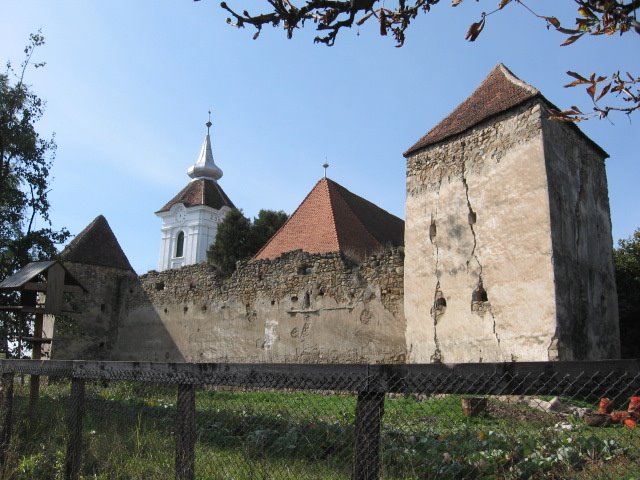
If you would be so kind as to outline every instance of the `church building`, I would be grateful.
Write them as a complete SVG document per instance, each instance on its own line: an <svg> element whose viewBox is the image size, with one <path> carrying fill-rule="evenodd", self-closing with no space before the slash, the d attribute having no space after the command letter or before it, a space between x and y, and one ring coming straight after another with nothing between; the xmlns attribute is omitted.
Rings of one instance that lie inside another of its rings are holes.
<svg viewBox="0 0 640 480"><path fill-rule="evenodd" d="M219 223L223 220L227 212L235 207L218 182L224 173L215 163L212 154L210 134L211 121L206 122L207 132L196 163L189 168L187 173L191 180L183 189L160 209L155 214L162 219L160 256L158 270L162 271L199 263L206 261L207 250L215 240Z"/></svg>

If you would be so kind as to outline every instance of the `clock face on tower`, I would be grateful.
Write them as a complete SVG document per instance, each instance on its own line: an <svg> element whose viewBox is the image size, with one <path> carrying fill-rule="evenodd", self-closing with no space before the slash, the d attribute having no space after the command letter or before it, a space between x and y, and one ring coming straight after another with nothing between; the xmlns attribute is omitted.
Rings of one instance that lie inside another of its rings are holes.
<svg viewBox="0 0 640 480"><path fill-rule="evenodd" d="M184 206L180 206L176 213L176 221L181 224L186 220L186 210Z"/></svg>

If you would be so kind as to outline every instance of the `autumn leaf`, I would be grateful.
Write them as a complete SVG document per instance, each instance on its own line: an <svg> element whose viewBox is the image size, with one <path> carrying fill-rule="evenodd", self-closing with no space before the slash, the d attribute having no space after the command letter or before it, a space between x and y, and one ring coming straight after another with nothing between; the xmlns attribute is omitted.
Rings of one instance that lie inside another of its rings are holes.
<svg viewBox="0 0 640 480"><path fill-rule="evenodd" d="M582 34L575 35L570 37L562 43L561 42L561 46L565 46L569 45L573 43L580 38L583 34L581 33Z"/></svg>
<svg viewBox="0 0 640 480"><path fill-rule="evenodd" d="M611 82L604 87L598 97L597 97L596 101L598 101L606 95L611 87Z"/></svg>
<svg viewBox="0 0 640 480"><path fill-rule="evenodd" d="M557 29L560 28L560 22L556 17L550 16L552 17L543 17L546 21L552 25L553 25L553 27Z"/></svg>
<svg viewBox="0 0 640 480"><path fill-rule="evenodd" d="M566 74L581 81L585 83L590 83L588 80L579 74L575 72L571 71L567 71Z"/></svg>
<svg viewBox="0 0 640 480"><path fill-rule="evenodd" d="M465 39L469 41L475 41L483 29L485 24L485 16L478 22L473 23L470 27L466 35Z"/></svg>

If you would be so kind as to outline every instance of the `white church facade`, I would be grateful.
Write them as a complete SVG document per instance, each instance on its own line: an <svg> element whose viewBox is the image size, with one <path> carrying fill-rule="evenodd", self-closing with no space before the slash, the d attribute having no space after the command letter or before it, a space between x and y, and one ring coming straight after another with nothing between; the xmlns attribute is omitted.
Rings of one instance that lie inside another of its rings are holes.
<svg viewBox="0 0 640 480"><path fill-rule="evenodd" d="M210 135L211 121L208 121L206 135L197 160L187 171L191 181L155 214L162 219L160 256L158 270L163 271L206 261L208 247L215 241L219 223L223 220L227 212L235 207L218 183L224 172L215 164L212 153Z"/></svg>

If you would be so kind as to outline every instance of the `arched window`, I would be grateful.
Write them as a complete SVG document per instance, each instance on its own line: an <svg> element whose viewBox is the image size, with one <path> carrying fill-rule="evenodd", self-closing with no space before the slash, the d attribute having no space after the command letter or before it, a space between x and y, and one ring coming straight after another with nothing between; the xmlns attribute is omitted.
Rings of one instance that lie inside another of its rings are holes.
<svg viewBox="0 0 640 480"><path fill-rule="evenodd" d="M176 257L183 257L184 251L184 232L180 231L177 237L175 256Z"/></svg>

